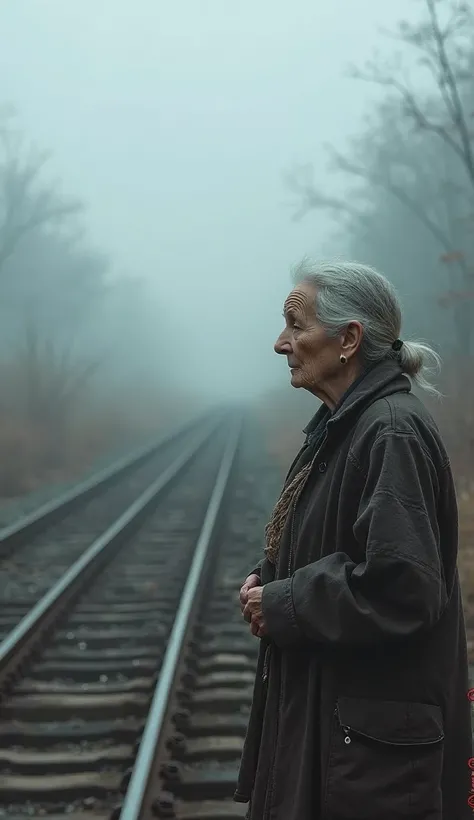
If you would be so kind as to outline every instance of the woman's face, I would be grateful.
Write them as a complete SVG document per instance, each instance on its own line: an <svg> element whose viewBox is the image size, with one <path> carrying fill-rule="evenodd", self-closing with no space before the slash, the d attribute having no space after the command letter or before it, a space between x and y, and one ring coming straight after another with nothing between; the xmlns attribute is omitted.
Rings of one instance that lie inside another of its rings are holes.
<svg viewBox="0 0 474 820"><path fill-rule="evenodd" d="M278 354L286 355L291 374L291 385L296 388L303 388L319 396L327 383L340 374L341 369L340 356L342 351L340 338L328 337L316 318L315 309L316 289L309 284L300 284L290 293L285 302L283 313L286 325L273 347Z"/></svg>

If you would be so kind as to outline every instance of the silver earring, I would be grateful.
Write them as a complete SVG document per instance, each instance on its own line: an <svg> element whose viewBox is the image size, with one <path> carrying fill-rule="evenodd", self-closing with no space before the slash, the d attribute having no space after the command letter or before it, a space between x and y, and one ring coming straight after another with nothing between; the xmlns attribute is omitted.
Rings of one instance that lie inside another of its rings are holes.
<svg viewBox="0 0 474 820"><path fill-rule="evenodd" d="M340 361L343 365L347 363L347 359L345 355L341 354L340 357Z"/></svg>

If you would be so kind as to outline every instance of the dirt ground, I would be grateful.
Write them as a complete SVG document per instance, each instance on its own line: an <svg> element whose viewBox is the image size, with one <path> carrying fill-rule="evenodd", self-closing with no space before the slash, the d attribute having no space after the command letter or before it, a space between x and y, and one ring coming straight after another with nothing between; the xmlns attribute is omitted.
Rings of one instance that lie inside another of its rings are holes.
<svg viewBox="0 0 474 820"><path fill-rule="evenodd" d="M468 643L469 663L474 666L474 497L467 496L459 500L459 525L460 529L459 540L459 553L458 564L463 596Z"/></svg>

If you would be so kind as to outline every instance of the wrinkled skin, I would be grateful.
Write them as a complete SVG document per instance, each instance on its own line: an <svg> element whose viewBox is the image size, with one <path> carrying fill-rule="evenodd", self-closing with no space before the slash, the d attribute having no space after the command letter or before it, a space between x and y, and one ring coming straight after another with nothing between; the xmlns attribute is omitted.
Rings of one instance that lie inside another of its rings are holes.
<svg viewBox="0 0 474 820"><path fill-rule="evenodd" d="M357 321L351 322L343 334L335 337L328 336L316 317L316 307L317 291L311 284L303 283L294 288L285 301L283 314L285 319L285 327L276 341L274 348L277 353L286 356L291 373L291 383L293 387L306 389L333 409L339 400L361 371L357 356L362 338L362 326ZM346 357L346 363L342 364L340 359L341 355Z"/></svg>
<svg viewBox="0 0 474 820"><path fill-rule="evenodd" d="M250 623L250 629L252 634L258 637L263 637L266 633L262 610L262 588L260 584L260 577L256 574L251 574L246 579L240 590L240 602L242 614L247 622Z"/></svg>

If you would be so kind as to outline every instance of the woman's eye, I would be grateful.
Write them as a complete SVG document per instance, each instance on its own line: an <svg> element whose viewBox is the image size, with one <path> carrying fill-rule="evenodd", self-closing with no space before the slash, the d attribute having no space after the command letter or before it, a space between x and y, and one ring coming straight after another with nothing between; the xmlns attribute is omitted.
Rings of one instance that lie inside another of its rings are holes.
<svg viewBox="0 0 474 820"><path fill-rule="evenodd" d="M294 323L293 324L293 329L296 330L301 330L302 328L298 324Z"/></svg>

